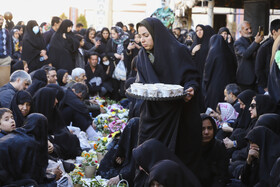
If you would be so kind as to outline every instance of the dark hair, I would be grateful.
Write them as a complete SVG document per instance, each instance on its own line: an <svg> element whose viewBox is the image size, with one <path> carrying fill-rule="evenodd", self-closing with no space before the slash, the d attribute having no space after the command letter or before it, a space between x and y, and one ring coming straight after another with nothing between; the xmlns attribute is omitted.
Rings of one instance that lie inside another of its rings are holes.
<svg viewBox="0 0 280 187"><path fill-rule="evenodd" d="M56 68L52 66L46 65L41 68L42 69L46 71L46 73L49 73L49 71L56 70Z"/></svg>
<svg viewBox="0 0 280 187"><path fill-rule="evenodd" d="M117 22L115 26L119 26L119 27L123 28L123 26L124 26L122 22Z"/></svg>
<svg viewBox="0 0 280 187"><path fill-rule="evenodd" d="M59 20L63 20L59 17L56 16L52 17L51 24L51 26L54 26L55 23L59 24L58 23L61 21Z"/></svg>
<svg viewBox="0 0 280 187"><path fill-rule="evenodd" d="M82 27L85 26L81 23L77 23L76 27Z"/></svg>
<svg viewBox="0 0 280 187"><path fill-rule="evenodd" d="M90 59L90 57L94 55L98 57L99 57L99 54L97 52L93 52L88 55L88 59Z"/></svg>
<svg viewBox="0 0 280 187"><path fill-rule="evenodd" d="M275 30L277 32L279 28L280 30L280 19L276 19L272 21L270 25L270 31L272 35L272 31Z"/></svg>
<svg viewBox="0 0 280 187"><path fill-rule="evenodd" d="M42 22L40 25L40 27L44 27L47 23L46 22Z"/></svg>
<svg viewBox="0 0 280 187"><path fill-rule="evenodd" d="M225 89L226 89L227 93L228 94L232 93L234 96L238 96L239 95L241 91L240 87L236 84L234 83L230 83L232 84L228 84Z"/></svg>
<svg viewBox="0 0 280 187"><path fill-rule="evenodd" d="M11 110L7 108L0 108L0 119L2 119L2 117L4 114L4 113L8 112L12 114L13 114Z"/></svg>
<svg viewBox="0 0 280 187"><path fill-rule="evenodd" d="M75 36L79 41L80 42L84 37L83 36L79 34L75 34Z"/></svg>
<svg viewBox="0 0 280 187"><path fill-rule="evenodd" d="M180 27L176 27L175 30L179 30L181 33L181 28Z"/></svg>
<svg viewBox="0 0 280 187"><path fill-rule="evenodd" d="M75 89L75 92L78 93L82 93L82 97L83 99L87 97L88 92L88 88L87 85L80 83L76 83L70 87L72 88L70 89Z"/></svg>
<svg viewBox="0 0 280 187"><path fill-rule="evenodd" d="M133 27L134 27L134 24L133 23L129 23L128 26Z"/></svg>

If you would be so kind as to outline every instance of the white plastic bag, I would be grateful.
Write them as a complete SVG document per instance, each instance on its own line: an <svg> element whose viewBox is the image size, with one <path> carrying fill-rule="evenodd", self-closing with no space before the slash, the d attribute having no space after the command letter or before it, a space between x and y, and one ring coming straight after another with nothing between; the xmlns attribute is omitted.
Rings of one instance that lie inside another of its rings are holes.
<svg viewBox="0 0 280 187"><path fill-rule="evenodd" d="M113 73L112 77L118 80L120 80L125 81L126 79L126 68L124 64L124 61L120 60L118 64L116 65L115 65L115 69ZM115 62L113 63L115 64Z"/></svg>

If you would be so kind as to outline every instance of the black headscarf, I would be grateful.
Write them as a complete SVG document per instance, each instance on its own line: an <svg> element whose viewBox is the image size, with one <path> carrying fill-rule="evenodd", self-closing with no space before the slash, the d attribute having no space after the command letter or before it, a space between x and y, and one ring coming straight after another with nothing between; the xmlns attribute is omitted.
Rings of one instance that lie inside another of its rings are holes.
<svg viewBox="0 0 280 187"><path fill-rule="evenodd" d="M189 186L191 180L194 180L189 176L185 176L183 170L179 164L173 161L169 160L164 160L160 161L152 167L151 171L149 175L149 187L152 183L152 181L157 181L157 182L165 187L170 187L179 186L183 187L184 186Z"/></svg>
<svg viewBox="0 0 280 187"><path fill-rule="evenodd" d="M64 94L64 89L58 85L53 83L52 84L48 84L46 87L55 89L56 91L56 97L58 100L58 101L60 105L62 101L63 103L65 92Z"/></svg>
<svg viewBox="0 0 280 187"><path fill-rule="evenodd" d="M34 26L38 26L37 22L33 20L30 20L27 24L23 39L23 45L22 56L22 60L23 60L27 61L29 70L29 72L31 72L37 69L38 69L44 65L45 65L45 61L40 61L40 57L41 50L45 50L46 48L46 46L43 37L40 32L40 30L35 36L35 34L32 29L33 29Z"/></svg>
<svg viewBox="0 0 280 187"><path fill-rule="evenodd" d="M259 181L260 183L269 184L269 178L270 172L275 162L280 155L280 137L272 131L269 129L263 126L258 126L251 130L246 137L246 139L258 145L259 147Z"/></svg>
<svg viewBox="0 0 280 187"><path fill-rule="evenodd" d="M184 171L185 176L192 177L193 181L192 179L190 186L200 186L199 182L191 171L187 170L189 169L185 167L181 160L177 157L165 146L162 143L155 139L151 139L146 141L133 150L133 157L135 160L137 168L139 166L140 166L147 172L149 173L154 165L158 162L166 159L174 161L182 167ZM142 171L140 171L136 177L135 184L135 186L144 186L148 181L148 175Z"/></svg>
<svg viewBox="0 0 280 187"><path fill-rule="evenodd" d="M67 29L68 27L72 27L73 26L73 22L71 20L67 19L66 19L64 20L63 20L59 28L56 32L57 33L62 35L63 33L67 33Z"/></svg>
<svg viewBox="0 0 280 187"><path fill-rule="evenodd" d="M224 27L221 27L218 32L218 34L221 34L222 32L226 32L229 36L230 34L231 40L230 44L229 42L228 44L230 48L232 51L233 52L234 52L234 48L233 47L234 41L232 36L228 28Z"/></svg>
<svg viewBox="0 0 280 187"><path fill-rule="evenodd" d="M30 114L24 123L24 126L5 136L0 139L0 166L1 170L0 175L0 184L5 185L17 180L27 179L31 179L35 180L38 184L42 184L44 181L46 170L48 163L48 156L47 133L47 119L43 115L39 114Z"/></svg>
<svg viewBox="0 0 280 187"><path fill-rule="evenodd" d="M245 109L241 109L241 111L238 118L238 127L240 128L247 129L249 124L250 124L251 119L249 109L251 102L253 98L256 94L254 91L250 90L244 90L244 91L240 93L237 97L239 99L245 104Z"/></svg>
<svg viewBox="0 0 280 187"><path fill-rule="evenodd" d="M39 69L38 71L37 69L32 78L32 84L28 87L27 91L33 96L37 91L38 90L41 88L46 86L48 82L47 77L45 70Z"/></svg>
<svg viewBox="0 0 280 187"><path fill-rule="evenodd" d="M56 119L55 107L54 104L56 96L57 91L55 89L51 88L48 88L44 87L46 88L42 88L37 91L33 98L34 102L34 112L37 112L42 114L46 116L48 120L48 132L49 134L53 134L58 128L58 126L61 122Z"/></svg>
<svg viewBox="0 0 280 187"><path fill-rule="evenodd" d="M11 103L11 109L13 112L14 119L16 123L16 127L20 127L22 126L25 119L25 118L22 114L18 107L19 104L24 104L26 102L30 103L31 107L32 105L33 104L32 100L32 97L30 93L26 91L22 90L20 91L19 91L15 94ZM32 110L32 107L30 110L30 114Z"/></svg>
<svg viewBox="0 0 280 187"><path fill-rule="evenodd" d="M279 135L280 135L280 115L276 114L275 114L267 113L269 114L264 114L259 117L258 121L257 121L255 126L257 127L258 126L263 126L270 129L270 130Z"/></svg>
<svg viewBox="0 0 280 187"><path fill-rule="evenodd" d="M158 101L144 101L142 107L140 116L139 139L139 144L151 138L155 138L159 140L184 161L184 163L188 165L194 163L195 155L200 147L201 137L201 120L199 115L199 111L197 97L193 97L191 101L187 103L182 100L157 102ZM178 42L176 38L172 35L162 23L161 21L155 18L147 18L137 24L137 29L141 25L145 26L153 36L154 45L153 50L148 52L143 48L138 52L137 67L139 81L143 83L154 83L177 84L182 86L186 89L192 87L198 91L199 85L199 75L196 68L186 47L182 44ZM151 63L148 53L152 53L154 57L154 62Z"/></svg>
<svg viewBox="0 0 280 187"><path fill-rule="evenodd" d="M59 69L57 72L57 81L60 86L64 86L68 83L63 83L62 80L63 80L63 76L64 76L66 72L67 74L67 70L63 69Z"/></svg>
<svg viewBox="0 0 280 187"><path fill-rule="evenodd" d="M201 77L203 76L204 68L205 63L206 59L209 49L209 44L210 38L211 38L213 34L214 36L214 32L213 28L208 25L204 26L204 25L199 24L195 27L201 27L203 31L203 35L202 38L198 38L197 34L191 47L191 51L196 45L201 44L200 50L196 52L195 57L194 55L194 60L197 67L200 73Z"/></svg>
<svg viewBox="0 0 280 187"><path fill-rule="evenodd" d="M276 107L275 103L269 95L267 95L257 94L255 98L256 103L256 107L257 115L258 117L263 114L268 113L274 113L276 111Z"/></svg>
<svg viewBox="0 0 280 187"><path fill-rule="evenodd" d="M19 61L18 61L14 64L12 65L12 69L11 73L12 73L17 70L24 70L24 68L23 61L21 60Z"/></svg>
<svg viewBox="0 0 280 187"><path fill-rule="evenodd" d="M207 58L206 58L204 74L203 81L206 94L205 102L207 107L216 108L218 102L222 102L224 99L224 94L223 92L227 84L235 82L236 66L235 58L235 54L231 52L231 51L223 37L216 34L211 37L210 42L210 47Z"/></svg>

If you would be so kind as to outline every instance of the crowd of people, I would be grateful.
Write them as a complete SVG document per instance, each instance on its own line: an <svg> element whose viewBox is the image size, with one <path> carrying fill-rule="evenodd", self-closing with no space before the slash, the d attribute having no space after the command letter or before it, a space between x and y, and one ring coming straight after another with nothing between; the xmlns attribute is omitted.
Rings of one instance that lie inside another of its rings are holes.
<svg viewBox="0 0 280 187"><path fill-rule="evenodd" d="M122 179L128 180L130 186L140 187L145 186L260 186L276 186L280 184L279 166L280 148L279 150L280 98L279 66L280 60L280 19L273 20L270 24L270 33L266 40L261 32L253 37L250 22L243 21L238 28L241 37L235 41L226 27L220 28L217 34L209 25L198 24L193 30L181 34L181 28L167 29L159 19L147 18L139 22L134 29L134 24L128 24L129 28L120 21L110 29L105 27L100 31L91 28L84 28L79 22L73 31L73 21L53 16L51 22L51 27L47 32L34 20L28 21L26 25L20 21L16 26L4 28L4 17L0 14L0 65L11 65L10 81L0 88L0 155L0 185L22 186L27 185L55 186L63 172L59 169L47 170L48 160L56 161L61 158L66 172L73 170L74 165L64 160L80 157L82 151L78 137L67 128L70 124L86 132L89 141L98 139L96 126L92 118L105 111L90 96L104 96L120 102L125 107L129 108L129 121L124 130L115 142L114 146L110 146L96 173L109 180L108 186L115 185ZM146 84L160 83L181 85L184 89L184 95L181 99L160 101L133 98L124 92L135 82ZM119 76L121 64L125 67L125 76Z"/></svg>

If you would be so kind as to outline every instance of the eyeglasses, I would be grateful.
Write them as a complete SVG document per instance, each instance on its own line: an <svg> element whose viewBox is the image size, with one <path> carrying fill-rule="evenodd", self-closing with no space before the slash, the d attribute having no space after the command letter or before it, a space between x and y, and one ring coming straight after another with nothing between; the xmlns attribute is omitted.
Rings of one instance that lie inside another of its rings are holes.
<svg viewBox="0 0 280 187"><path fill-rule="evenodd" d="M253 109L257 106L255 105L257 104L253 103L249 105L251 106L250 107Z"/></svg>

